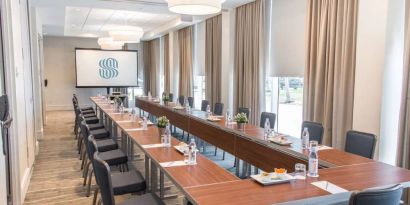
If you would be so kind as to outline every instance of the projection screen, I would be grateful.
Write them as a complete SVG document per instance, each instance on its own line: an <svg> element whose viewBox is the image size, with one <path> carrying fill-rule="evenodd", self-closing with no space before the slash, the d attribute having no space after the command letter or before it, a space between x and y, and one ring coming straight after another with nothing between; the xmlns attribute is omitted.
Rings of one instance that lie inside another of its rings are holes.
<svg viewBox="0 0 410 205"><path fill-rule="evenodd" d="M138 87L138 55L137 51L113 51L93 49L86 49L76 48L75 52L76 58L76 87Z"/></svg>

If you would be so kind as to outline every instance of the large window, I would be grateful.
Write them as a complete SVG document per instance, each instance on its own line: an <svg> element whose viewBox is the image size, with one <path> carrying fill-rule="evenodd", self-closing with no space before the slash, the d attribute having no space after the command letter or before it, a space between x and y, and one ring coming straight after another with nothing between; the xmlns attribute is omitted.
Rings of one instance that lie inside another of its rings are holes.
<svg viewBox="0 0 410 205"><path fill-rule="evenodd" d="M287 77L267 77L266 82L265 96L266 102L266 111L276 113L277 115L277 119L275 127L275 131L297 137L299 137L301 128L302 120L303 96L303 78Z"/></svg>
<svg viewBox="0 0 410 205"><path fill-rule="evenodd" d="M195 76L194 79L194 106L195 108L199 108L201 107L201 103L204 98L205 100L205 76Z"/></svg>

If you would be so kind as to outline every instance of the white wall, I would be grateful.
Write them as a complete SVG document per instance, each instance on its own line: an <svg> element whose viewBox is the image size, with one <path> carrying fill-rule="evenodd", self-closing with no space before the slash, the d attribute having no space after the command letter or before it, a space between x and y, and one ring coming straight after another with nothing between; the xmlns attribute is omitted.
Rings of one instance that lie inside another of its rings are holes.
<svg viewBox="0 0 410 205"><path fill-rule="evenodd" d="M387 16L388 0L359 0L359 8L357 42L356 70L355 79L354 109L353 112L353 129L361 131L373 133L380 137L380 127L381 105L382 95L383 73L385 62L384 56L385 52L386 26Z"/></svg>
<svg viewBox="0 0 410 205"><path fill-rule="evenodd" d="M48 85L45 89L45 91L47 110L72 110L72 96L74 92L77 95L80 105L92 105L92 104L88 97L97 95L99 92L106 93L106 88L76 88L75 63L75 48L98 48L97 39L91 38L58 37L54 37L46 36L44 39L44 61L45 77L48 81Z"/></svg>

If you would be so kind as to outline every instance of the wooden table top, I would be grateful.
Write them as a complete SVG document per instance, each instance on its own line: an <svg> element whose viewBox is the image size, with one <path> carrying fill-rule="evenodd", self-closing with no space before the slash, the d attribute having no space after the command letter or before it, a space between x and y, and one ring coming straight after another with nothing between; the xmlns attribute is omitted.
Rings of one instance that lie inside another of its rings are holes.
<svg viewBox="0 0 410 205"><path fill-rule="evenodd" d="M178 184L189 199L195 204L207 205L212 204L233 204L237 205L254 204L273 204L299 200L306 200L319 199L316 203L328 197L335 196L315 186L310 183L316 181L327 181L349 191L360 190L402 183L407 188L410 184L410 171L334 149L319 150L319 158L336 166L335 167L320 169L318 178L308 178L304 180L297 180L291 183L268 186L263 186L249 179L241 180L202 155L198 154L198 164L194 166L184 166L163 168L173 181ZM209 122L201 115L201 111L195 111L193 118L180 110L176 111L168 106L164 108L181 117L189 119L188 123L195 125L205 124L208 129L201 133L213 134L226 132L227 139L219 136L210 140L219 139L219 141L226 141L233 144L234 153L238 153L244 157L248 157L261 165L277 163L279 167L288 163L303 162L303 160L282 152L274 152L277 145L263 141L263 129L253 125L248 125L239 137L231 137L237 135L238 130L226 125L223 118L220 122ZM183 160L183 155L171 147L142 149L156 163ZM125 131L138 146L160 143L159 130L154 126L149 126L147 130L139 131ZM142 127L138 122L126 122L128 114L113 114L110 105L101 104L97 101L93 101L114 121L122 130ZM307 150L302 150L300 139L292 137L287 137L294 143L285 149L307 156ZM219 131L208 131L213 126L222 128ZM179 140L172 138L172 146L179 144ZM161 104L155 103L155 109L161 108ZM163 112L156 110L157 114ZM275 166L269 165L267 169Z"/></svg>

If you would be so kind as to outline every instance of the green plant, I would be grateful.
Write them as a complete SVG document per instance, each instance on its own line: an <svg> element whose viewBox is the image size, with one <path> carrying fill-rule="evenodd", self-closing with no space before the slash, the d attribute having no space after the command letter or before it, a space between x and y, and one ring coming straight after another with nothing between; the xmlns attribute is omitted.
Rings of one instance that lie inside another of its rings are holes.
<svg viewBox="0 0 410 205"><path fill-rule="evenodd" d="M119 105L122 103L122 99L118 97L115 97L114 100L115 103Z"/></svg>
<svg viewBox="0 0 410 205"><path fill-rule="evenodd" d="M247 117L245 113L238 113L234 118L234 120L238 123L247 123L248 121Z"/></svg>
<svg viewBox="0 0 410 205"><path fill-rule="evenodd" d="M170 99L169 95L163 94L162 98L163 102L169 102L170 100Z"/></svg>
<svg viewBox="0 0 410 205"><path fill-rule="evenodd" d="M165 117L167 116L161 116L163 117L159 117L157 121L157 126L160 128L166 128L169 123L169 120Z"/></svg>

